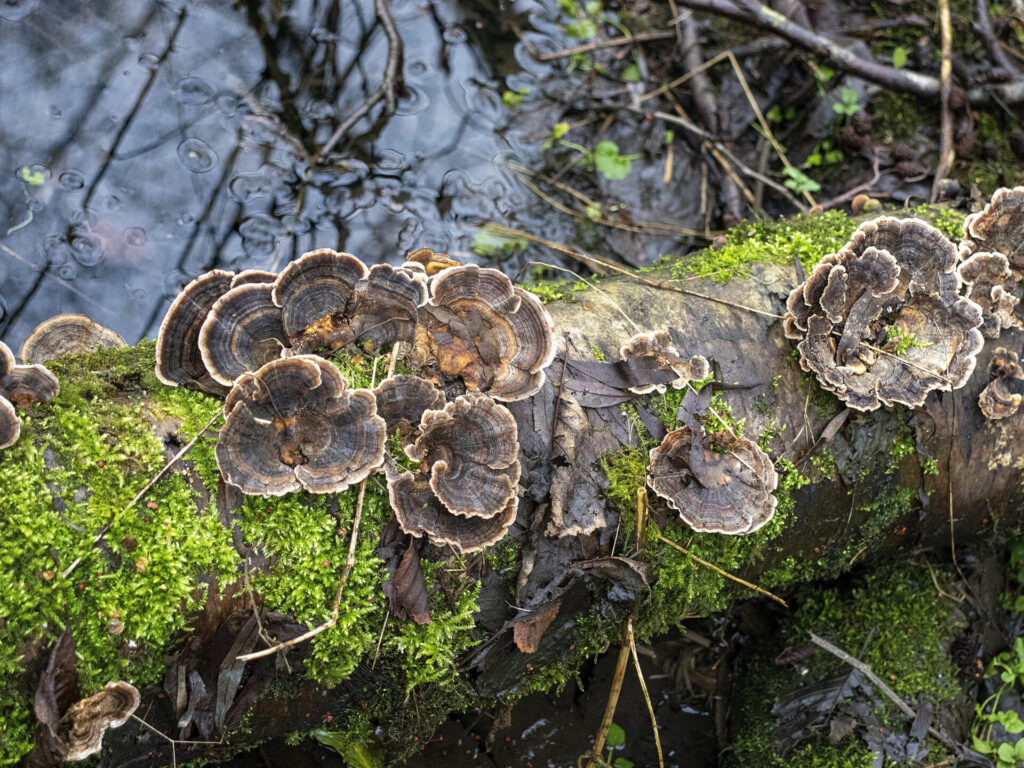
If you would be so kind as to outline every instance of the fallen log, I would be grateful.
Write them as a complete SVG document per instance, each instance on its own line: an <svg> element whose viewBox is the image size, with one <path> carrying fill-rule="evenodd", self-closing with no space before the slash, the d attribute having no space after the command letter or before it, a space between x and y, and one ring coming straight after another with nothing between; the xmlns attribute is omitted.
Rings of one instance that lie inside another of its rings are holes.
<svg viewBox="0 0 1024 768"><path fill-rule="evenodd" d="M650 638L690 616L708 614L756 594L700 561L782 596L794 584L831 578L854 566L925 548L950 549L998 525L1021 523L1024 419L985 420L976 405L996 342L989 340L966 387L951 393L931 393L924 406L849 413L798 366L780 320L796 277L792 259L834 251L857 225L838 213L734 231L709 278L696 277L717 255L712 251L644 273L614 274L549 305L560 348L541 393L510 407L518 423L523 469L519 518L505 542L467 558L420 543L432 623L393 617L381 587L387 578L389 501L382 483L368 482L352 571L337 624L304 645L247 664L236 657L289 639L327 619L352 530L357 491L330 496L242 497L220 480L213 457L220 400L157 382L151 344L57 361L61 396L24 414L22 440L0 455L0 680L0 752L11 761L28 752L35 728L30 705L54 638L68 625L76 636L80 693L86 696L112 678L132 680L144 693L139 719L106 734L110 765L163 765L186 757L216 758L296 730L333 729L352 749L383 745L392 759L409 754L447 712L504 701L568 680L581 661L621 635L621 621L635 607L637 638ZM596 367L639 330L670 329L679 348L711 360L720 389L712 404L718 417L765 447L779 471L778 509L771 523L747 537L694 533L652 494L650 534L638 542L631 533L637 495L644 487L648 452L676 422L682 391L634 396ZM338 364L355 386L367 386L384 374L380 360L341 357ZM134 505L128 503L198 433L194 446ZM1019 349L1023 334L1010 329L997 344Z"/></svg>

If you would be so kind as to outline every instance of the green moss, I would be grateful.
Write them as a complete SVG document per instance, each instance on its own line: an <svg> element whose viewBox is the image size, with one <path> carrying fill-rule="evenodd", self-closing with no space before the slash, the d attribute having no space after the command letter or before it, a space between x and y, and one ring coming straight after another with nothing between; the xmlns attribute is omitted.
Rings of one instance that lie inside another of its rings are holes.
<svg viewBox="0 0 1024 768"><path fill-rule="evenodd" d="M933 205L920 205L909 210L915 217L923 219L941 231L954 242L959 241L963 234L964 214L952 209Z"/></svg>
<svg viewBox="0 0 1024 768"><path fill-rule="evenodd" d="M806 644L809 631L824 637L864 661L905 700L918 701L922 696L942 711L960 694L956 667L948 653L949 642L961 631L954 617L955 603L938 596L926 567L919 564L879 568L856 579L849 589L822 590L798 605L768 641L757 645L740 659L732 677L737 682L733 704L736 710L732 721L739 724L726 766L758 765L767 768L844 768L873 765L873 757L857 736L849 736L837 745L830 744L824 732L815 735L784 756L778 753L772 731L775 724L770 712L777 697L802 685L810 685L847 673L850 669L834 657L820 650L802 663L798 674L793 665L777 666L772 659L784 648ZM909 726L885 699L878 697L882 703L877 711L883 720L904 731ZM938 745L930 744L929 758L936 760Z"/></svg>
<svg viewBox="0 0 1024 768"><path fill-rule="evenodd" d="M707 248L671 261L670 267L673 275L678 278L707 277L716 282L725 282L747 275L754 264L769 262L792 267L798 258L808 273L823 255L837 250L847 241L856 228L857 222L840 211L828 211L821 214L800 216L777 222L745 222L726 234L726 244L719 250Z"/></svg>
<svg viewBox="0 0 1024 768"><path fill-rule="evenodd" d="M553 280L531 281L521 284L522 288L538 296L544 304L558 301L573 301L575 292L584 291L588 287L583 281L564 279L562 280Z"/></svg>

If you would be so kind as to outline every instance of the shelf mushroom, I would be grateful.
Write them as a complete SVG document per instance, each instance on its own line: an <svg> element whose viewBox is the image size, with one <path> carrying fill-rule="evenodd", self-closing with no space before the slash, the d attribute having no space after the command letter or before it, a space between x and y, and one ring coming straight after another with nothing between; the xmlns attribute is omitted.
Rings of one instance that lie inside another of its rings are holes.
<svg viewBox="0 0 1024 768"><path fill-rule="evenodd" d="M685 425L668 433L660 445L651 450L647 485L660 497L666 500L669 506L679 512L680 518L696 531L740 535L758 530L773 517L777 502L772 492L777 488L778 477L771 460L753 441L724 432L706 433L699 418L708 406L710 395L695 396L700 405L695 408L689 404L696 398L689 392L679 413Z"/></svg>
<svg viewBox="0 0 1024 768"><path fill-rule="evenodd" d="M461 552L473 552L494 544L503 537L514 520L518 506L518 483L520 472L516 421L508 410L486 395L471 394L459 397L442 408L424 411L420 421L419 437L404 449L410 459L420 463L418 470L401 472L391 465L385 466L391 504L402 531L417 537L426 535L433 544L451 546Z"/></svg>
<svg viewBox="0 0 1024 768"><path fill-rule="evenodd" d="M338 493L369 476L383 461L386 434L384 419L377 415L374 395L368 390L348 390L347 382L335 366L316 355L301 355L269 362L254 373L241 375L225 401L226 420L214 455L225 480L250 495L277 496L304 488L313 493Z"/></svg>
<svg viewBox="0 0 1024 768"><path fill-rule="evenodd" d="M955 246L937 229L920 220L883 217L863 224L839 253L824 256L808 279L788 296L785 335L798 341L802 369L814 372L823 388L833 391L852 408L866 411L897 403L920 407L930 391L957 389L966 384L983 343L981 307L958 294L963 283L956 269L958 255Z"/></svg>
<svg viewBox="0 0 1024 768"><path fill-rule="evenodd" d="M982 211L967 217L964 223L964 236L960 244L961 253L965 256L979 252L1001 253L1007 258L1010 268L1014 270L1018 279L1024 278L1024 187L1000 188L993 195L989 203Z"/></svg>
<svg viewBox="0 0 1024 768"><path fill-rule="evenodd" d="M198 339L198 345L205 369L216 382L225 386L231 386L239 376L256 370L265 364L280 357L289 343L284 328L281 309L272 300L274 284L258 283L246 283L230 289L216 300L202 324Z"/></svg>
<svg viewBox="0 0 1024 768"><path fill-rule="evenodd" d="M382 263L369 269L354 255L323 249L304 254L282 271L274 286L273 300L280 309L285 333L293 350L300 353L367 343L375 349L385 344L413 340L418 307L426 301L426 289L422 277Z"/></svg>
<svg viewBox="0 0 1024 768"><path fill-rule="evenodd" d="M199 340L202 326L215 303L231 288L234 272L220 270L212 270L201 275L185 286L168 309L160 328L157 341L155 374L160 381L169 386L187 385L215 394L225 394L224 386L213 379L206 369L199 346Z"/></svg>
<svg viewBox="0 0 1024 768"><path fill-rule="evenodd" d="M140 692L132 684L122 681L108 683L104 689L95 694L72 705L67 717L70 723L70 730L66 737L68 751L65 760L69 762L81 761L101 750L104 733L109 729L124 725L141 704Z"/></svg>
<svg viewBox="0 0 1024 768"><path fill-rule="evenodd" d="M496 269L465 265L445 269L432 278L430 285L430 299L421 311L412 356L413 366L435 366L446 376L461 377L467 388L506 402L522 400L535 394L544 383L544 370L554 358L553 326L550 316L536 296L513 285L508 277Z"/></svg>
<svg viewBox="0 0 1024 768"><path fill-rule="evenodd" d="M977 252L967 258L958 268L958 272L966 287L966 297L978 304L981 309L983 321L981 328L982 334L988 338L998 338L1003 329L1012 327L1021 328L1023 323L1015 316L1015 309L1020 300L1020 291L1006 256L1000 253Z"/></svg>
<svg viewBox="0 0 1024 768"><path fill-rule="evenodd" d="M19 349L19 356L24 363L42 363L71 354L84 354L107 348L128 346L124 338L112 330L100 325L84 314L59 314L39 324L26 338Z"/></svg>
<svg viewBox="0 0 1024 768"><path fill-rule="evenodd" d="M418 434L420 421L424 411L443 408L446 400L442 391L431 382L418 376L401 374L387 378L373 391L376 399L378 415L385 419L388 436L393 435L397 430L402 446L412 444Z"/></svg>
<svg viewBox="0 0 1024 768"><path fill-rule="evenodd" d="M986 418L992 420L1007 418L1017 413L1024 397L1024 373L1017 354L999 346L994 350L989 367L989 373L992 379L979 396L979 406Z"/></svg>
<svg viewBox="0 0 1024 768"><path fill-rule="evenodd" d="M668 333L664 331L639 333L619 348L619 356L628 373L631 384L629 391L638 394L646 394L656 390L660 393L665 393L667 384L676 389L683 389L690 381L704 379L710 371L710 366L706 358L700 355L685 357L672 342Z"/></svg>
<svg viewBox="0 0 1024 768"><path fill-rule="evenodd" d="M17 441L20 435L20 426L14 406L24 409L29 407L36 402L48 402L59 394L59 383L56 377L41 364L18 365L9 347L0 341L0 450L9 447Z"/></svg>

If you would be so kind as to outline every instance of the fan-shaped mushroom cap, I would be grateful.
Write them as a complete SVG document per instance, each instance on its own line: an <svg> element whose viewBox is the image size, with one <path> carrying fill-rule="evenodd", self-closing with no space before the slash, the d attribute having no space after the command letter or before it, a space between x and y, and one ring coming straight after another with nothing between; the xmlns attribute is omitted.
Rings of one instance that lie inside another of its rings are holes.
<svg viewBox="0 0 1024 768"><path fill-rule="evenodd" d="M412 445L406 447L406 454L415 461L424 462L429 468L431 489L452 515L490 517L500 514L516 495L520 471L518 459L517 424L509 411L489 397L477 394L461 396L441 409L424 411L420 424L420 435Z"/></svg>
<svg viewBox="0 0 1024 768"><path fill-rule="evenodd" d="M450 267L462 266L460 262L443 253L438 253L429 248L419 248L407 254L406 259L402 266L407 268L421 270L428 276L432 276Z"/></svg>
<svg viewBox="0 0 1024 768"><path fill-rule="evenodd" d="M344 315L354 294L356 283L368 276L366 265L353 255L326 249L320 249L305 254L288 265L277 278L274 290L274 301L280 309L285 331L290 339L299 339L327 335L333 328L320 328L335 315Z"/></svg>
<svg viewBox="0 0 1024 768"><path fill-rule="evenodd" d="M1006 418L1017 413L1024 398L1024 369L1020 366L1018 355L1001 347L994 350L989 369L989 374L993 378L979 396L979 406L986 417L991 420Z"/></svg>
<svg viewBox="0 0 1024 768"><path fill-rule="evenodd" d="M787 303L786 335L800 340L801 366L815 372L822 386L834 392L854 409L871 410L883 404L921 405L929 391L957 389L967 381L982 345L980 306L958 294L962 282L956 270L957 251L943 234L923 221L885 217L862 224L846 247L823 258L806 281L792 292Z"/></svg>
<svg viewBox="0 0 1024 768"><path fill-rule="evenodd" d="M127 342L116 332L98 324L84 314L61 314L50 318L39 325L33 330L21 345L19 355L24 363L41 363L71 354L80 354L93 352L99 349L115 347L128 347Z"/></svg>
<svg viewBox="0 0 1024 768"><path fill-rule="evenodd" d="M67 737L68 753L65 759L67 762L80 761L100 751L104 734L107 729L120 727L125 724L141 703L140 692L133 686L125 681L107 683L105 689L85 699L76 702L69 711L71 729Z"/></svg>
<svg viewBox="0 0 1024 768"><path fill-rule="evenodd" d="M982 334L989 338L998 338L1002 329L1010 327L1023 327L1020 321L1013 312L1020 299L1020 291L1005 255L999 253L977 252L965 260L958 269L961 278L967 286L966 296L981 307L983 317Z"/></svg>
<svg viewBox="0 0 1024 768"><path fill-rule="evenodd" d="M223 393L223 388L208 374L200 351L199 340L202 326L214 304L230 289L233 273L228 271L214 270L201 275L187 285L172 303L162 323L157 339L155 373L159 380L169 386L192 383L207 391Z"/></svg>
<svg viewBox="0 0 1024 768"><path fill-rule="evenodd" d="M7 448L16 443L20 435L20 423L13 405L6 398L0 397L0 450Z"/></svg>
<svg viewBox="0 0 1024 768"><path fill-rule="evenodd" d="M20 408L27 408L36 402L48 402L59 394L59 383L57 377L41 364L16 365L9 369L6 374L0 377L0 395Z"/></svg>
<svg viewBox="0 0 1024 768"><path fill-rule="evenodd" d="M432 383L420 377L411 375L396 375L386 379L373 391L376 399L378 415L385 419L388 435L393 434L397 429L403 445L411 444L416 438L424 411L443 408L445 404L445 397L442 391Z"/></svg>
<svg viewBox="0 0 1024 768"><path fill-rule="evenodd" d="M478 552L502 539L515 519L518 506L518 496L514 496L500 512L490 517L464 516L451 514L432 491L430 480L424 475L407 471L400 474L389 465L385 465L389 498L400 527L404 532L416 537L426 535L433 544L440 546L449 545L462 553Z"/></svg>
<svg viewBox="0 0 1024 768"><path fill-rule="evenodd" d="M386 433L384 419L377 415L373 393L368 390L347 391L347 382L335 366L315 355L302 355L269 362L254 373L241 376L225 402L226 419L215 453L219 467L226 481L250 495L276 496L303 488L314 493L338 493L368 476L383 461Z"/></svg>
<svg viewBox="0 0 1024 768"><path fill-rule="evenodd" d="M468 388L482 392L502 401L515 401L527 398L539 391L544 381L543 371L554 358L553 325L549 314L536 296L512 285L508 277L496 269L467 265L443 270L430 283L431 299L422 311L412 358L413 365L426 365L433 359L443 374L462 377Z"/></svg>
<svg viewBox="0 0 1024 768"><path fill-rule="evenodd" d="M1007 257L1009 263L1019 274L1024 271L1024 187L1002 188L996 191L987 206L980 212L967 217L964 223L964 237L961 242L961 251L965 256L980 251L1000 253Z"/></svg>
<svg viewBox="0 0 1024 768"><path fill-rule="evenodd" d="M728 438L722 453L712 450L714 435L695 440L690 427L682 427L668 433L660 445L651 450L647 484L674 509L679 511L681 519L697 531L712 532L737 535L756 531L773 517L777 501L772 493L777 485L777 474L769 457L753 442L744 438Z"/></svg>
<svg viewBox="0 0 1024 768"><path fill-rule="evenodd" d="M677 389L685 387L689 381L704 379L710 371L710 366L706 358L698 355L686 358L672 342L668 332L640 332L619 348L620 359L626 364L633 381L638 382L628 390L637 394L645 394L655 390L663 393L666 389L666 383Z"/></svg>
<svg viewBox="0 0 1024 768"><path fill-rule="evenodd" d="M274 283L278 277L277 273L255 269L248 269L234 275L230 284L230 288L234 288L240 285L253 284L265 284Z"/></svg>
<svg viewBox="0 0 1024 768"><path fill-rule="evenodd" d="M206 369L214 380L229 387L242 374L256 370L265 364L280 357L288 342L282 323L282 313L271 297L274 288L273 284L244 284L229 290L215 302L202 325L199 336L199 349Z"/></svg>
<svg viewBox="0 0 1024 768"><path fill-rule="evenodd" d="M0 377L4 376L15 367L16 363L15 357L9 347L1 341L0 343Z"/></svg>
<svg viewBox="0 0 1024 768"><path fill-rule="evenodd" d="M373 349L398 341L411 341L415 338L418 310L427 300L427 289L423 281L407 271L396 269L386 264L378 264L371 268L368 278L356 284L353 306L350 312L351 341L345 343L370 343Z"/></svg>

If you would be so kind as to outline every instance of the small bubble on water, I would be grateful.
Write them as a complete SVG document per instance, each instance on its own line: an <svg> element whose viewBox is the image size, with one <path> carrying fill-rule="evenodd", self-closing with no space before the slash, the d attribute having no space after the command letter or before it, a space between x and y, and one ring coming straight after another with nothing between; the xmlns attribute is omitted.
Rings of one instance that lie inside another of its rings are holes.
<svg viewBox="0 0 1024 768"><path fill-rule="evenodd" d="M101 262L105 255L102 242L99 237L91 233L73 234L70 240L71 254L78 263L86 267L95 266Z"/></svg>
<svg viewBox="0 0 1024 768"><path fill-rule="evenodd" d="M147 70L152 71L156 69L159 63L159 56L153 53L147 52L139 55L138 60L138 64Z"/></svg>
<svg viewBox="0 0 1024 768"><path fill-rule="evenodd" d="M76 191L84 188L84 177L80 172L73 170L62 172L58 178L58 184L64 189L68 191Z"/></svg>
<svg viewBox="0 0 1024 768"><path fill-rule="evenodd" d="M63 116L63 112L61 108L56 105L50 105L47 111L47 115L52 119L61 119Z"/></svg>
<svg viewBox="0 0 1024 768"><path fill-rule="evenodd" d="M138 247L144 244L147 240L147 236L145 230L141 227L127 227L124 232L124 238L126 243L130 246Z"/></svg>
<svg viewBox="0 0 1024 768"><path fill-rule="evenodd" d="M77 277L78 271L76 264L66 264L58 269L58 275L65 280L71 280Z"/></svg>
<svg viewBox="0 0 1024 768"><path fill-rule="evenodd" d="M202 106L213 100L214 96L213 88L205 81L196 77L187 77L179 81L172 93L179 103L186 106Z"/></svg>
<svg viewBox="0 0 1024 768"><path fill-rule="evenodd" d="M203 140L194 137L183 140L177 149L178 158L188 170L194 173L204 173L210 171L215 165L217 158L215 151Z"/></svg>
<svg viewBox="0 0 1024 768"><path fill-rule="evenodd" d="M446 26L443 35L445 41L451 44L460 44L466 42L468 36L463 28L454 24Z"/></svg>
<svg viewBox="0 0 1024 768"><path fill-rule="evenodd" d="M64 236L57 233L52 233L45 236L40 243L40 247L47 263L51 266L58 267L67 263L71 256L71 249Z"/></svg>

